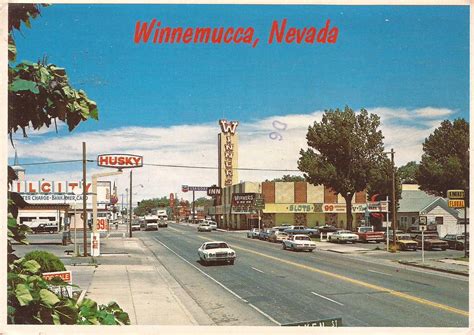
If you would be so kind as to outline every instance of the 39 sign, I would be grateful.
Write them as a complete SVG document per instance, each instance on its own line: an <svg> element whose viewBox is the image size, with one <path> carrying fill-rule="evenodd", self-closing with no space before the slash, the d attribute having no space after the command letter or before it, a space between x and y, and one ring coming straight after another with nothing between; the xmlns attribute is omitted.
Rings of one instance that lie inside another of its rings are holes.
<svg viewBox="0 0 474 335"><path fill-rule="evenodd" d="M108 220L105 218L98 218L97 221L96 230L99 231L107 231L108 229Z"/></svg>

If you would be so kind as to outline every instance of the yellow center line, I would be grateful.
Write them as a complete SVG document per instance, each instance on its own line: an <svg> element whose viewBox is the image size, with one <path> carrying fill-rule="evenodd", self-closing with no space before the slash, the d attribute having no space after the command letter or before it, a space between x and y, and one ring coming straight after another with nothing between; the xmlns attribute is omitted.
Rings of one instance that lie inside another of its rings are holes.
<svg viewBox="0 0 474 335"><path fill-rule="evenodd" d="M330 272L318 269L313 267L290 261L279 258L262 253L252 250L236 246L232 246L232 248L242 250L251 253L290 265L310 271L325 275L334 278L378 291L385 291L385 292L398 297L432 307L469 317L469 312L449 306L414 296L380 286L371 284L345 276ZM212 241L214 239L198 236L199 238Z"/></svg>

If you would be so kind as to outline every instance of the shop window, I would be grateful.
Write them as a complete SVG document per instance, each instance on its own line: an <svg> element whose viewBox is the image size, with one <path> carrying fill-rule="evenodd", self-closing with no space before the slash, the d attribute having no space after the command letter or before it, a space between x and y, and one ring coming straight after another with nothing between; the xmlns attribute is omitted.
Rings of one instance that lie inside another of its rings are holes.
<svg viewBox="0 0 474 335"><path fill-rule="evenodd" d="M400 224L401 224L405 226L408 224L408 217L404 216L401 216L400 219Z"/></svg>
<svg viewBox="0 0 474 335"><path fill-rule="evenodd" d="M438 225L442 225L443 223L443 217L435 217L435 224Z"/></svg>
<svg viewBox="0 0 474 335"><path fill-rule="evenodd" d="M416 217L411 217L411 223L413 226L416 222Z"/></svg>
<svg viewBox="0 0 474 335"><path fill-rule="evenodd" d="M52 216L53 217L39 217L40 221L41 220L56 221L56 217Z"/></svg>

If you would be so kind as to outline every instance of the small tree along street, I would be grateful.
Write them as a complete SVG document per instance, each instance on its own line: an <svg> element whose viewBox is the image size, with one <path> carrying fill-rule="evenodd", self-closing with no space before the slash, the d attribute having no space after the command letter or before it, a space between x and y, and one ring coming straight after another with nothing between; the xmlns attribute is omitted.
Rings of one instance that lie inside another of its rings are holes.
<svg viewBox="0 0 474 335"><path fill-rule="evenodd" d="M309 126L306 138L309 148L305 150L301 149L297 167L304 173L306 180L315 185L324 184L343 196L346 202L347 229L351 230L353 221L352 212L352 198L356 192L363 191L386 164L387 159L384 153L383 138L382 132L378 129L380 125L380 118L374 114L369 114L364 108L357 114L350 108L346 106L344 110L326 110L320 122L314 122L313 126Z"/></svg>
<svg viewBox="0 0 474 335"><path fill-rule="evenodd" d="M423 142L423 151L424 151L416 177L421 189L429 193L445 197L448 189L460 189L467 190L469 183L469 123L462 119L457 119L452 122L448 120L443 121L439 127Z"/></svg>
<svg viewBox="0 0 474 335"><path fill-rule="evenodd" d="M114 301L102 306L87 298L81 299L59 295L51 290L50 285L66 286L65 282L60 279L49 282L41 274L45 272L38 260L15 256L12 241L22 244L28 244L27 233L31 232L30 228L17 222L18 208L28 205L17 192L8 192L8 226L7 251L8 269L7 292L7 322L11 324L88 324L106 324L111 325L130 324L129 316ZM59 120L65 122L71 132L81 122L90 118L97 119L98 113L96 103L88 99L84 92L75 90L69 85L65 70L44 61L35 63L23 62L14 67L8 66L8 123L8 133L13 145L12 134L21 128L25 137L27 126L37 130ZM14 62L16 58L16 49L13 37L13 29L20 30L22 23L30 28L30 19L35 18L40 14L40 5L32 4L9 4L9 43L8 47L9 61ZM8 167L8 184L18 178L12 168ZM46 257L41 255L36 257Z"/></svg>

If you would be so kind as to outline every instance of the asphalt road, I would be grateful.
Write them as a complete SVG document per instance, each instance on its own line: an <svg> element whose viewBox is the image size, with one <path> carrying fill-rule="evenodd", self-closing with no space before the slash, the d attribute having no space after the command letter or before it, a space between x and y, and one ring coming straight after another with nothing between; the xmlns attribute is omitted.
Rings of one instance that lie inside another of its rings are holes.
<svg viewBox="0 0 474 335"><path fill-rule="evenodd" d="M178 281L193 293L195 299L205 309L205 303L212 303L211 313L221 310L220 319L230 316L225 301L219 304L219 293L223 290L237 302L250 306L255 313L255 318L235 316L235 323L242 326L264 324L263 319L267 320L268 325L274 325L331 318L342 318L343 326L402 327L468 327L468 280L464 277L415 269L407 269L403 266L380 264L375 260L369 262L355 257L317 250L312 253L281 250L281 245L247 238L240 233L224 232L198 233L195 227L173 224L156 232L134 232L134 236L142 238ZM235 265L216 265L204 266L198 262L197 249L204 241L221 240L228 242L238 255Z"/></svg>

